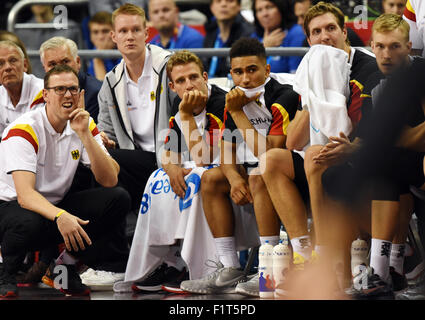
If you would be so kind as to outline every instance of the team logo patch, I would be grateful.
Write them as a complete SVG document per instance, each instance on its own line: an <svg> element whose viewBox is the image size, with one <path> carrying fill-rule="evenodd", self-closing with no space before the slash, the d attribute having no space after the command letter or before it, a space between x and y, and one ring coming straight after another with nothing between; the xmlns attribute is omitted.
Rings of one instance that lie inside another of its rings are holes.
<svg viewBox="0 0 425 320"><path fill-rule="evenodd" d="M79 150L77 149L72 151L71 150L71 155L73 160L78 160L80 156Z"/></svg>
<svg viewBox="0 0 425 320"><path fill-rule="evenodd" d="M152 102L153 101L155 100L155 94L153 90L150 94L150 98Z"/></svg>

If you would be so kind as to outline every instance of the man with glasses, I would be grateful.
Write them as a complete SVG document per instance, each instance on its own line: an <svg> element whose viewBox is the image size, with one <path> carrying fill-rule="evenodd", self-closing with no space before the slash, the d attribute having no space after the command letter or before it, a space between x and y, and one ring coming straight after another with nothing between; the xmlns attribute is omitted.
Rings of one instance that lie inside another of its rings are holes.
<svg viewBox="0 0 425 320"><path fill-rule="evenodd" d="M45 277L44 282L53 285L55 277L62 276L61 291L68 294L86 294L90 291L82 283L75 266L77 259L89 266L106 261L122 261L127 244L124 234L125 217L130 208L130 197L124 189L116 186L118 179L119 165L112 159L103 145L99 132L93 120L85 109L84 98L84 90L80 91L77 73L70 66L58 65L47 72L44 81L43 97L46 102L46 106L25 114L13 122L5 129L0 146L1 157L0 164L0 239L3 261L3 270L0 274L0 297L17 296L16 275L27 252L33 250L40 250L48 246L64 242L66 249L51 267L49 277ZM100 187L77 192L69 192L79 162L90 168ZM113 249L105 250L102 243L114 243Z"/></svg>

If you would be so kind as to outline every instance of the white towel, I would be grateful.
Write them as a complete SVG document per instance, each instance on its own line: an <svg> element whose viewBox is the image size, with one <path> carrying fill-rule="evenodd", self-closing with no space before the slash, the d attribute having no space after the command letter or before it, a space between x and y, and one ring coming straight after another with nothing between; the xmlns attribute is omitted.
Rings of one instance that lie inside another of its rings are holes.
<svg viewBox="0 0 425 320"><path fill-rule="evenodd" d="M296 72L294 81L293 88L301 97L302 107L310 112L310 145L318 144L323 145L327 143L330 136L339 136L340 131L348 136L352 129L351 121L348 115L346 104L349 98L350 91L349 89L350 65L348 62L348 54L344 51L330 46L320 45L314 45L303 58Z"/></svg>
<svg viewBox="0 0 425 320"><path fill-rule="evenodd" d="M275 73L271 72L270 75L270 77L278 81L279 83L284 84L293 85L295 74L289 73Z"/></svg>
<svg viewBox="0 0 425 320"><path fill-rule="evenodd" d="M163 169L158 169L152 174L147 182L140 209L134 236L126 269L124 281L115 283L114 292L131 292L131 286L133 282L142 280L160 265L164 260L172 244L178 239L183 239L181 255L188 268L191 279L198 279L210 273L213 269L205 264L208 259L217 261L218 257L214 240L203 211L200 190L201 176L207 169L196 166L185 178L188 188L184 199L179 198L171 189L168 176ZM236 247L238 251L259 245L259 237L254 213L251 205L241 207L233 205L235 214L235 226Z"/></svg>

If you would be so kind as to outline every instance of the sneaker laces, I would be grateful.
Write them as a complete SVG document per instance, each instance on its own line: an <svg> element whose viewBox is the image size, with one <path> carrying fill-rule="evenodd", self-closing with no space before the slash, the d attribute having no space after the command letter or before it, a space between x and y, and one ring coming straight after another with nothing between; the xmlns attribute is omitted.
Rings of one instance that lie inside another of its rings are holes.
<svg viewBox="0 0 425 320"><path fill-rule="evenodd" d="M202 279L203 280L210 280L217 277L218 274L220 270L224 267L222 263L209 259L207 261L206 259L205 265L210 268L216 268L216 270L212 272Z"/></svg>

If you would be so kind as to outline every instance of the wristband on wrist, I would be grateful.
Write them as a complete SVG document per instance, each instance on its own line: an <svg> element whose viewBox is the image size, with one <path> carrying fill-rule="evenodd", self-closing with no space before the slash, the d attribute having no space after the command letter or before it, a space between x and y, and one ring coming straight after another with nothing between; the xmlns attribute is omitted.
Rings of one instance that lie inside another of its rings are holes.
<svg viewBox="0 0 425 320"><path fill-rule="evenodd" d="M61 210L61 212L60 210L56 216L55 215L54 222L56 223L58 218L65 212L67 212L65 210Z"/></svg>

